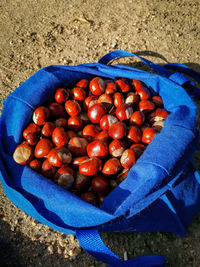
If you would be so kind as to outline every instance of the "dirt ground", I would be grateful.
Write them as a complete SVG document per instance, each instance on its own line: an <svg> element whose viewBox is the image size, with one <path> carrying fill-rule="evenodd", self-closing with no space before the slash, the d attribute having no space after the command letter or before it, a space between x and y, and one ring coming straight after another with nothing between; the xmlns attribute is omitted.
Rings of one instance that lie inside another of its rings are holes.
<svg viewBox="0 0 200 267"><path fill-rule="evenodd" d="M0 90L1 110L3 100L14 90L29 77L41 68L53 64L74 65L87 62L95 62L102 56L112 50L121 49L142 54L158 63L173 62L183 63L200 72L200 0L148 0L142 1L134 0L116 1L78 0L74 1L54 0L0 0ZM91 257L81 249L77 240L71 235L67 236L39 223L14 206L5 196L2 187L0 187L0 266L49 266L86 266L106 266ZM167 266L178 267L195 267L200 266L200 214L198 214L187 231L187 235L184 239L169 233L135 233L129 234L107 233L101 235L106 244L121 257L128 251L128 258L149 254L159 254L165 256L167 261ZM133 63L134 59L124 59L116 62L122 63L126 62ZM200 170L200 160L197 166Z"/></svg>

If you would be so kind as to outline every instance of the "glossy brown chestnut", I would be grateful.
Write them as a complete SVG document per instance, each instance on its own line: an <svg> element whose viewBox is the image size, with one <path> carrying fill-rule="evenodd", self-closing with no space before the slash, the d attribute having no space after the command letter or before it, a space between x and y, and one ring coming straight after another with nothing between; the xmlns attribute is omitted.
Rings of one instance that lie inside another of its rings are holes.
<svg viewBox="0 0 200 267"><path fill-rule="evenodd" d="M117 176L116 182L118 185L127 178L129 170L127 169L123 169L122 172L120 172Z"/></svg>
<svg viewBox="0 0 200 267"><path fill-rule="evenodd" d="M50 114L50 112L48 108L43 106L39 106L41 107L36 108L33 114L33 122L38 125L40 125L38 126L42 125L47 121L48 121Z"/></svg>
<svg viewBox="0 0 200 267"><path fill-rule="evenodd" d="M88 176L84 175L79 172L77 172L76 177L76 178L73 188L74 186L74 189L80 192L87 190L91 183L91 178Z"/></svg>
<svg viewBox="0 0 200 267"><path fill-rule="evenodd" d="M151 122L149 123L153 123L157 121L164 120L168 117L168 112L164 109L158 108L152 112L148 115L148 120Z"/></svg>
<svg viewBox="0 0 200 267"><path fill-rule="evenodd" d="M88 159L81 163L81 165L79 167L79 172L84 175L91 176L95 175L101 171L102 167L102 161L98 158L91 158L89 159Z"/></svg>
<svg viewBox="0 0 200 267"><path fill-rule="evenodd" d="M90 107L94 104L98 103L98 97L93 95L86 97L83 104L84 109L87 111L89 108Z"/></svg>
<svg viewBox="0 0 200 267"><path fill-rule="evenodd" d="M152 128L156 130L157 133L161 132L161 131L164 126L165 120L159 120L161 121L157 121L153 123Z"/></svg>
<svg viewBox="0 0 200 267"><path fill-rule="evenodd" d="M118 106L115 112L116 115L119 120L122 121L129 119L130 119L131 115L133 114L133 110L132 106L131 106L127 104L123 104L119 106Z"/></svg>
<svg viewBox="0 0 200 267"><path fill-rule="evenodd" d="M125 147L124 143L120 140L116 140L118 139L114 140L109 144L109 151L110 155L112 155L114 157L121 157L121 156L125 149Z"/></svg>
<svg viewBox="0 0 200 267"><path fill-rule="evenodd" d="M108 131L101 131L101 133L100 131L98 135L97 133L97 137L96 135L95 139L105 143L107 143L109 139Z"/></svg>
<svg viewBox="0 0 200 267"><path fill-rule="evenodd" d="M93 192L105 193L109 192L110 188L110 187L109 183L105 177L99 175L99 176L94 177L92 180L92 189L95 191Z"/></svg>
<svg viewBox="0 0 200 267"><path fill-rule="evenodd" d="M139 128L140 127L134 126L130 126L127 136L128 140L135 143L139 143L141 140L141 132Z"/></svg>
<svg viewBox="0 0 200 267"><path fill-rule="evenodd" d="M135 106L139 103L140 99L138 95L132 92L131 92L129 93L128 93L125 99L125 104L132 104L130 105Z"/></svg>
<svg viewBox="0 0 200 267"><path fill-rule="evenodd" d="M132 149L128 149L124 151L122 155L120 160L122 167L126 169L130 169L136 162L136 159L134 151Z"/></svg>
<svg viewBox="0 0 200 267"><path fill-rule="evenodd" d="M79 116L83 123L83 125L86 125L90 123L90 121L86 112L81 112L79 115Z"/></svg>
<svg viewBox="0 0 200 267"><path fill-rule="evenodd" d="M88 159L88 156L82 156L80 157L74 158L72 164L73 168L75 169L79 167L79 164L80 166L82 162Z"/></svg>
<svg viewBox="0 0 200 267"><path fill-rule="evenodd" d="M128 82L121 79L119 79L115 81L116 84L118 89L123 92L128 92L132 89L131 88Z"/></svg>
<svg viewBox="0 0 200 267"><path fill-rule="evenodd" d="M70 116L75 116L79 115L80 111L81 113L81 108L79 104L76 100L70 100L66 101L65 105L65 109Z"/></svg>
<svg viewBox="0 0 200 267"><path fill-rule="evenodd" d="M64 129L67 125L67 120L64 118L59 118L57 119L56 119L54 123L56 127L64 127Z"/></svg>
<svg viewBox="0 0 200 267"><path fill-rule="evenodd" d="M154 103L156 107L163 107L163 102L161 97L159 96L153 96L152 99L153 104Z"/></svg>
<svg viewBox="0 0 200 267"><path fill-rule="evenodd" d="M91 124L88 124L90 125L86 125L83 129L82 134L82 136L88 140L88 142L90 142L94 140L99 133L99 131L95 125Z"/></svg>
<svg viewBox="0 0 200 267"><path fill-rule="evenodd" d="M135 111L131 116L129 121L131 126L132 125L134 125L132 124L139 126L140 126L144 123L145 119L145 116L143 112L139 111Z"/></svg>
<svg viewBox="0 0 200 267"><path fill-rule="evenodd" d="M87 79L81 79L76 85L75 87L79 87L85 89L87 89L89 82Z"/></svg>
<svg viewBox="0 0 200 267"><path fill-rule="evenodd" d="M110 159L106 161L103 167L102 173L105 175L114 175L119 172L120 168L121 170L121 165L119 159L115 158L110 158Z"/></svg>
<svg viewBox="0 0 200 267"><path fill-rule="evenodd" d="M108 130L111 125L116 122L118 122L118 120L115 116L108 114L107 114L103 116L102 117L100 121L100 126L102 130Z"/></svg>
<svg viewBox="0 0 200 267"><path fill-rule="evenodd" d="M122 106L120 105L124 104L125 100L124 102L124 97L122 93L117 92L115 93L114 94L114 103L115 107Z"/></svg>
<svg viewBox="0 0 200 267"><path fill-rule="evenodd" d="M58 90L57 88L55 95L55 99L57 103L62 103L66 102L69 97L69 91L64 88L59 88Z"/></svg>
<svg viewBox="0 0 200 267"><path fill-rule="evenodd" d="M150 91L145 87L143 85L140 81L136 80L132 80L132 84L134 85L136 92L140 97L141 100L146 100L150 99L151 95Z"/></svg>
<svg viewBox="0 0 200 267"><path fill-rule="evenodd" d="M46 122L43 127L42 130L42 135L46 137L50 137L52 135L53 131L55 128L55 124L52 122Z"/></svg>
<svg viewBox="0 0 200 267"><path fill-rule="evenodd" d="M57 168L50 164L47 158L43 163L41 168L41 172L44 176L48 178L52 178L53 180L53 177L55 174L57 170Z"/></svg>
<svg viewBox="0 0 200 267"><path fill-rule="evenodd" d="M74 88L70 90L70 95L73 100L77 100L82 101L86 98L86 93L84 89L80 87L74 87Z"/></svg>
<svg viewBox="0 0 200 267"><path fill-rule="evenodd" d="M143 133L145 129L151 127L150 123L145 122L140 128L141 132L142 133Z"/></svg>
<svg viewBox="0 0 200 267"><path fill-rule="evenodd" d="M127 130L126 125L122 122L115 122L117 123L113 123L110 127L108 133L111 138L116 139L121 139L125 137L126 136L126 132Z"/></svg>
<svg viewBox="0 0 200 267"><path fill-rule="evenodd" d="M56 167L61 167L65 165L70 163L72 160L72 155L70 151L65 147L56 147L51 150L48 155L48 160L50 164Z"/></svg>
<svg viewBox="0 0 200 267"><path fill-rule="evenodd" d="M155 108L155 106L153 102L149 100L143 100L139 102L139 110L143 112L143 113L147 113L152 112Z"/></svg>
<svg viewBox="0 0 200 267"><path fill-rule="evenodd" d="M40 139L35 148L34 154L36 158L42 158L47 156L52 148L53 148L53 144L52 143L49 139L43 138L41 139Z"/></svg>
<svg viewBox="0 0 200 267"><path fill-rule="evenodd" d="M63 188L68 190L68 189L72 188L72 186L74 182L75 178L74 180L75 173L73 169L69 167L61 167L61 169L60 167L54 176L53 180L59 185L63 187Z"/></svg>
<svg viewBox="0 0 200 267"><path fill-rule="evenodd" d="M72 154L79 156L82 156L86 154L86 148L88 144L87 140L85 138L77 137L72 137L69 141L68 145L68 149L72 152Z"/></svg>
<svg viewBox="0 0 200 267"><path fill-rule="evenodd" d="M67 124L68 124L68 128L73 130L76 131L81 130L83 126L83 123L80 117L76 116L73 116L69 118Z"/></svg>
<svg viewBox="0 0 200 267"><path fill-rule="evenodd" d="M60 147L64 146L68 143L69 139L67 132L66 133L63 127L56 127L53 132L52 135L52 140L54 144L58 147Z"/></svg>
<svg viewBox="0 0 200 267"><path fill-rule="evenodd" d="M82 194L81 194L80 198L89 203L93 205L97 205L96 204L97 201L94 193L90 191L86 192Z"/></svg>
<svg viewBox="0 0 200 267"><path fill-rule="evenodd" d="M33 151L31 146L27 144L21 144L17 146L13 154L13 158L15 162L19 164L24 165L30 162L33 156Z"/></svg>
<svg viewBox="0 0 200 267"><path fill-rule="evenodd" d="M23 137L26 139L27 143L27 144L32 145L36 145L36 144L38 141L40 137L41 131L40 127L34 123L30 123L23 132Z"/></svg>
<svg viewBox="0 0 200 267"><path fill-rule="evenodd" d="M87 145L87 153L90 158L98 157L99 158L105 158L108 154L108 148L107 144L97 140L96 140L92 142Z"/></svg>
<svg viewBox="0 0 200 267"><path fill-rule="evenodd" d="M39 159L35 159L31 161L30 160L29 166L30 168L37 172L40 172L42 164L41 160Z"/></svg>
<svg viewBox="0 0 200 267"><path fill-rule="evenodd" d="M88 109L88 116L91 122L95 124L99 123L103 115L105 115L106 111L106 109L103 105L103 104L98 103L93 105Z"/></svg>
<svg viewBox="0 0 200 267"><path fill-rule="evenodd" d="M142 136L142 142L146 144L150 144L153 139L154 138L156 134L156 130L153 128L146 128L143 133Z"/></svg>
<svg viewBox="0 0 200 267"><path fill-rule="evenodd" d="M72 137L78 137L78 134L75 132L71 130L69 130L66 132L70 140Z"/></svg>
<svg viewBox="0 0 200 267"><path fill-rule="evenodd" d="M99 206L102 204L107 195L108 194L99 193L97 194Z"/></svg>
<svg viewBox="0 0 200 267"><path fill-rule="evenodd" d="M103 95L99 96L98 101L98 103L102 103L106 108L108 110L112 107L113 103L113 99L110 95L106 94L101 94Z"/></svg>
<svg viewBox="0 0 200 267"><path fill-rule="evenodd" d="M131 145L130 149L132 149L134 151L136 159L138 159L143 153L146 148L143 144L135 144Z"/></svg>
<svg viewBox="0 0 200 267"><path fill-rule="evenodd" d="M51 116L55 119L56 118L64 117L66 115L64 107L60 104L55 102L56 103L50 103L48 107L50 111Z"/></svg>
<svg viewBox="0 0 200 267"><path fill-rule="evenodd" d="M116 92L117 91L117 87L114 81L107 81L106 84L105 94L112 94Z"/></svg>
<svg viewBox="0 0 200 267"><path fill-rule="evenodd" d="M92 79L89 84L89 88L90 90L93 95L100 95L104 93L105 89L105 84L104 80L98 77L96 77Z"/></svg>

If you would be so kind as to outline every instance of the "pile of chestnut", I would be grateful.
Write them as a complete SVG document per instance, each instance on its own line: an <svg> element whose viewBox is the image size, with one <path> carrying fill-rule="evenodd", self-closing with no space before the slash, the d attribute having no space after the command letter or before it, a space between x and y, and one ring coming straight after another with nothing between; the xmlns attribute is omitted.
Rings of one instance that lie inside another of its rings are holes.
<svg viewBox="0 0 200 267"><path fill-rule="evenodd" d="M91 204L99 206L108 194L127 177L130 168L134 165L145 149L157 133L161 131L168 113L163 106L163 102L160 96L152 96L150 91L144 83L140 81L121 78L114 80L107 80L99 77L95 77L90 81L83 79L78 82L74 87L69 89L59 88L56 91L53 99L35 109L32 117L33 121L23 131L23 142L17 146L14 152L13 157L16 162L23 165L28 164L30 168L46 177L66 189L69 190Z"/></svg>

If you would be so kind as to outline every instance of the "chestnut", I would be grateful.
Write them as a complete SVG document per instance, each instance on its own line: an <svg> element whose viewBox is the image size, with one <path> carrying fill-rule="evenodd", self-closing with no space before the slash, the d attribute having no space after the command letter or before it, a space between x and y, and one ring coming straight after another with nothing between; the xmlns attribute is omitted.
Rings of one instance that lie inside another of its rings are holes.
<svg viewBox="0 0 200 267"><path fill-rule="evenodd" d="M109 183L105 177L99 175L99 176L94 177L92 180L92 188L94 191L95 192L105 193L109 192L110 188L110 187Z"/></svg>
<svg viewBox="0 0 200 267"><path fill-rule="evenodd" d="M125 149L125 147L124 143L120 140L115 139L115 140L112 141L109 145L109 153L114 157L121 157L121 156Z"/></svg>
<svg viewBox="0 0 200 267"><path fill-rule="evenodd" d="M100 95L104 93L105 89L105 84L104 80L98 77L96 77L92 79L89 84L89 88L90 90L93 95Z"/></svg>
<svg viewBox="0 0 200 267"><path fill-rule="evenodd" d="M56 103L52 102L54 103L50 103L48 106L48 107L50 111L50 113L53 118L57 118L64 117L66 114L64 108L61 104L54 102Z"/></svg>
<svg viewBox="0 0 200 267"><path fill-rule="evenodd" d="M153 102L149 100L143 100L139 102L139 110L143 112L144 113L148 113L154 110L155 108L155 106Z"/></svg>
<svg viewBox="0 0 200 267"><path fill-rule="evenodd" d="M33 114L33 122L38 125L40 125L38 126L42 125L47 121L48 121L50 114L50 112L48 108L43 106L39 106L41 107L36 108Z"/></svg>
<svg viewBox="0 0 200 267"><path fill-rule="evenodd" d="M120 91L124 92L128 92L132 89L131 88L129 84L125 79L125 81L122 79L117 79L115 82Z"/></svg>
<svg viewBox="0 0 200 267"><path fill-rule="evenodd" d="M82 112L79 114L79 117L82 121L84 126L85 125L86 125L90 123L90 121L86 112Z"/></svg>
<svg viewBox="0 0 200 267"><path fill-rule="evenodd" d="M123 153L120 160L122 167L126 169L130 169L136 162L136 159L134 151L131 149L126 149Z"/></svg>
<svg viewBox="0 0 200 267"><path fill-rule="evenodd" d="M30 162L33 156L33 152L32 147L27 144L21 144L17 146L13 154L13 158L15 162L19 164L24 165Z"/></svg>
<svg viewBox="0 0 200 267"><path fill-rule="evenodd" d="M133 79L132 82L133 85L135 89L137 94L139 95L141 100L146 100L150 99L151 95L150 91L145 87L143 86L142 82L141 82L137 80Z"/></svg>
<svg viewBox="0 0 200 267"><path fill-rule="evenodd" d="M129 104L130 106L130 104L134 106L135 106L139 103L140 99L138 95L132 92L131 92L129 93L128 93L125 99L125 104Z"/></svg>
<svg viewBox="0 0 200 267"><path fill-rule="evenodd" d="M117 107L122 105L123 103L124 105L124 97L122 93L117 92L115 93L114 94L114 106Z"/></svg>
<svg viewBox="0 0 200 267"><path fill-rule="evenodd" d="M55 99L57 103L62 103L66 102L69 97L69 91L64 88L60 88L56 90L55 95Z"/></svg>
<svg viewBox="0 0 200 267"><path fill-rule="evenodd" d="M153 128L146 128L143 133L142 136L142 142L146 144L150 144L153 139L154 138L156 134L156 130Z"/></svg>
<svg viewBox="0 0 200 267"><path fill-rule="evenodd" d="M138 159L143 153L146 148L143 144L134 144L130 146L130 150L131 149L134 151L136 159Z"/></svg>
<svg viewBox="0 0 200 267"><path fill-rule="evenodd" d="M156 109L148 115L148 120L151 122L149 123L153 123L157 121L164 120L168 117L168 112L164 109L158 108Z"/></svg>
<svg viewBox="0 0 200 267"><path fill-rule="evenodd" d="M68 145L68 149L72 152L72 154L79 156L82 156L86 154L86 148L88 144L87 140L85 138L77 137L72 137L69 141Z"/></svg>
<svg viewBox="0 0 200 267"><path fill-rule="evenodd" d="M108 130L111 125L116 122L118 122L118 120L115 116L108 114L107 114L103 116L102 117L100 121L100 126L102 130Z"/></svg>
<svg viewBox="0 0 200 267"><path fill-rule="evenodd" d="M155 121L152 126L152 128L156 130L157 133L161 132L161 131L164 126L164 124L165 120L161 120L159 121Z"/></svg>
<svg viewBox="0 0 200 267"><path fill-rule="evenodd" d="M88 109L88 116L91 122L95 124L99 123L101 118L102 118L103 114L104 116L106 112L106 109L103 105L103 104L98 103L93 105Z"/></svg>
<svg viewBox="0 0 200 267"><path fill-rule="evenodd" d="M106 161L103 167L102 173L105 175L114 175L119 172L120 168L121 170L121 165L119 159L115 158L110 158L110 159Z"/></svg>
<svg viewBox="0 0 200 267"><path fill-rule="evenodd" d="M69 118L67 124L68 124L68 128L73 130L77 130L75 131L82 129L83 125L83 123L80 117L76 116L73 116Z"/></svg>
<svg viewBox="0 0 200 267"><path fill-rule="evenodd" d="M23 132L23 137L26 139L27 143L27 144L32 145L36 145L36 144L38 141L40 137L41 131L40 127L34 123L30 123Z"/></svg>
<svg viewBox="0 0 200 267"><path fill-rule="evenodd" d="M75 158L74 157L72 164L73 167L75 168L79 167L80 164L87 159L88 159L88 156L83 156Z"/></svg>
<svg viewBox="0 0 200 267"><path fill-rule="evenodd" d="M134 126L130 126L127 136L128 140L135 143L139 143L141 140L141 132L139 128L140 127Z"/></svg>
<svg viewBox="0 0 200 267"><path fill-rule="evenodd" d="M84 175L79 172L77 172L75 182L73 188L79 192L81 192L87 190L91 183L91 178L88 176Z"/></svg>
<svg viewBox="0 0 200 267"><path fill-rule="evenodd" d="M43 127L42 130L42 135L46 137L50 137L52 135L53 131L55 128L55 124L52 122L46 122Z"/></svg>
<svg viewBox="0 0 200 267"><path fill-rule="evenodd" d="M102 103L106 108L108 110L112 107L113 103L113 99L110 95L106 94L101 94L103 95L99 96L98 101L98 103Z"/></svg>
<svg viewBox="0 0 200 267"><path fill-rule="evenodd" d="M47 156L50 151L53 147L53 146L52 142L49 139L43 138L41 139L40 139L35 148L34 154L36 158L42 158Z"/></svg>
<svg viewBox="0 0 200 267"><path fill-rule="evenodd" d="M65 131L63 127L56 127L53 132L52 135L52 140L54 144L58 147L60 147L64 146L68 143L69 139L68 135Z"/></svg>
<svg viewBox="0 0 200 267"><path fill-rule="evenodd" d="M82 136L90 142L94 140L95 138L99 133L99 131L95 125L91 124L88 125L87 125L83 128L82 135Z"/></svg>
<svg viewBox="0 0 200 267"><path fill-rule="evenodd" d="M48 160L50 164L56 167L60 167L64 165L69 164L72 160L72 155L70 151L67 148L63 147L56 147L51 150L48 155Z"/></svg>
<svg viewBox="0 0 200 267"><path fill-rule="evenodd" d="M102 142L107 143L109 139L108 131L100 131L102 132L98 132L100 133L96 135L95 140L98 140Z"/></svg>
<svg viewBox="0 0 200 267"><path fill-rule="evenodd" d="M110 127L108 133L111 138L116 139L123 139L126 135L126 129L127 131L126 125L122 122L115 122L117 123L113 123Z"/></svg>
<svg viewBox="0 0 200 267"><path fill-rule="evenodd" d="M72 137L78 137L78 134L75 132L71 130L69 130L66 132L70 140Z"/></svg>
<svg viewBox="0 0 200 267"><path fill-rule="evenodd" d="M89 191L87 192L86 192L82 194L81 194L80 198L89 203L93 205L97 205L96 204L97 201L95 196L93 192Z"/></svg>
<svg viewBox="0 0 200 267"><path fill-rule="evenodd" d="M87 79L82 79L79 81L78 82L75 87L84 88L82 89L87 89L89 82Z"/></svg>
<svg viewBox="0 0 200 267"><path fill-rule="evenodd" d="M65 109L70 116L76 116L81 112L81 108L79 104L76 100L69 100L65 102Z"/></svg>
<svg viewBox="0 0 200 267"><path fill-rule="evenodd" d="M84 175L91 176L95 175L99 172L101 171L102 167L102 163L101 159L97 158L90 158L86 160L81 163L79 167L79 172Z"/></svg>
<svg viewBox="0 0 200 267"><path fill-rule="evenodd" d="M118 185L127 178L129 170L127 169L123 169L122 172L120 172L117 176L116 182L117 184Z"/></svg>
<svg viewBox="0 0 200 267"><path fill-rule="evenodd" d="M117 91L117 87L114 81L106 81L106 85L105 94L109 94L107 95L115 93Z"/></svg>
<svg viewBox="0 0 200 267"><path fill-rule="evenodd" d="M47 158L43 163L41 169L41 171L42 175L43 175L48 178L53 178L53 177L55 174L57 170L57 168L50 164Z"/></svg>
<svg viewBox="0 0 200 267"><path fill-rule="evenodd" d="M161 97L159 96L153 96L152 99L153 104L154 103L156 107L160 107L159 108L163 106L163 102Z"/></svg>
<svg viewBox="0 0 200 267"><path fill-rule="evenodd" d="M139 126L140 126L144 123L145 119L145 116L143 112L139 111L135 111L131 116L129 121L131 125L133 124Z"/></svg>
<svg viewBox="0 0 200 267"><path fill-rule="evenodd" d="M86 97L83 104L84 109L87 111L89 107L90 107L94 104L98 103L98 97L96 96L92 95L87 97Z"/></svg>
<svg viewBox="0 0 200 267"><path fill-rule="evenodd" d="M98 140L96 140L92 142L87 145L87 153L90 158L97 157L101 158L105 158L108 154L108 148L107 144L102 142Z"/></svg>
<svg viewBox="0 0 200 267"><path fill-rule="evenodd" d="M35 159L29 162L29 167L32 169L37 172L40 172L42 164L41 160L39 159Z"/></svg>
<svg viewBox="0 0 200 267"><path fill-rule="evenodd" d="M106 197L108 195L101 193L99 193L97 194L98 200L99 205L101 205Z"/></svg>
<svg viewBox="0 0 200 267"><path fill-rule="evenodd" d="M66 127L67 125L67 120L64 118L60 118L56 119L54 123L56 127Z"/></svg>
<svg viewBox="0 0 200 267"><path fill-rule="evenodd" d="M133 113L133 109L130 105L126 104L121 104L123 105L118 106L115 112L116 115L119 120L122 121L129 119L130 119L130 118Z"/></svg>
<svg viewBox="0 0 200 267"><path fill-rule="evenodd" d="M61 167L61 169L60 167L54 176L53 180L59 185L63 187L63 188L68 190L68 189L72 188L72 186L74 182L75 178L74 180L75 173L74 170L69 167Z"/></svg>
<svg viewBox="0 0 200 267"><path fill-rule="evenodd" d="M84 89L80 87L74 87L74 88L70 90L70 95L73 100L77 100L82 101L86 98L86 93Z"/></svg>

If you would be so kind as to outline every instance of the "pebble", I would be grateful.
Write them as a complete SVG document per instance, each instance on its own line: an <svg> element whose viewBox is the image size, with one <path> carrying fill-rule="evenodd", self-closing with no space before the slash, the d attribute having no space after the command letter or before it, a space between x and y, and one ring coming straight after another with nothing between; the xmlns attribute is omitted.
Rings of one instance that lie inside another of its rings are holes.
<svg viewBox="0 0 200 267"><path fill-rule="evenodd" d="M47 249L50 254L53 254L53 246L51 244L50 247L49 245Z"/></svg>

